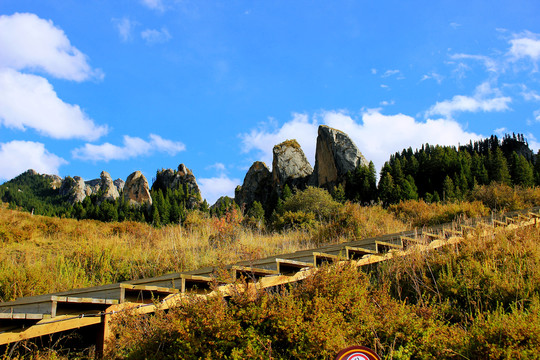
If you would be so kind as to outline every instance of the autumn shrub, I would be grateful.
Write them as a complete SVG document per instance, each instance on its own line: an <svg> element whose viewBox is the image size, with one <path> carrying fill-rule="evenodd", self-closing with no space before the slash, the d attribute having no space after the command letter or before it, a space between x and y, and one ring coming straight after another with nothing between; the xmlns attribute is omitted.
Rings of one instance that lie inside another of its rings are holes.
<svg viewBox="0 0 540 360"><path fill-rule="evenodd" d="M274 229L281 230L287 229L306 230L313 230L319 225L319 221L316 220L316 216L313 212L295 211L286 211L283 213L275 216L273 220L273 225Z"/></svg>
<svg viewBox="0 0 540 360"><path fill-rule="evenodd" d="M427 203L422 200L408 200L406 201L400 201L398 204L390 205L388 209L398 219L414 227L419 227L451 222L460 219L466 219L489 215L489 210L482 202L476 201L470 202L440 203Z"/></svg>
<svg viewBox="0 0 540 360"><path fill-rule="evenodd" d="M320 221L329 219L334 216L340 206L340 203L334 200L329 192L324 189L315 187L307 187L305 190L297 192L289 198L284 201L283 206L283 211L297 212L301 211L314 214L316 220Z"/></svg>
<svg viewBox="0 0 540 360"><path fill-rule="evenodd" d="M240 210L235 207L231 207L222 217L213 217L211 225L213 232L208 239L211 246L215 246L226 245L235 240L241 230L241 224L243 220L243 216Z"/></svg>
<svg viewBox="0 0 540 360"><path fill-rule="evenodd" d="M313 230L320 224L328 221L336 215L342 205L333 199L329 192L322 188L308 187L304 190L298 191L293 195L289 197L277 208L272 217L272 228L276 230L290 229Z"/></svg>
<svg viewBox="0 0 540 360"><path fill-rule="evenodd" d="M396 219L394 215L379 205L371 206L363 206L353 203L347 203L341 206L332 219L318 228L318 230L313 236L314 243L319 244L337 242L352 241L376 236L389 233L393 233L406 230L406 225L402 222Z"/></svg>
<svg viewBox="0 0 540 360"><path fill-rule="evenodd" d="M493 210L502 211L511 211L540 205L540 188L521 187L519 186L512 187L506 184L500 183L491 183L493 184L479 186L475 187L469 197L474 200L480 201Z"/></svg>

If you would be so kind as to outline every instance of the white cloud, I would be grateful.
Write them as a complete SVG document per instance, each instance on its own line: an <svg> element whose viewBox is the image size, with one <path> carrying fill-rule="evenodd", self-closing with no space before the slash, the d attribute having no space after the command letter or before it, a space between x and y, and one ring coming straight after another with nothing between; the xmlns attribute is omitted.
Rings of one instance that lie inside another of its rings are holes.
<svg viewBox="0 0 540 360"><path fill-rule="evenodd" d="M533 112L534 117L536 122L540 122L540 110L537 110Z"/></svg>
<svg viewBox="0 0 540 360"><path fill-rule="evenodd" d="M0 15L0 48L2 52L0 59L0 67L9 68L17 70L36 70L43 71L55 77L69 80L82 81L94 78L103 78L102 72L91 68L87 61L87 57L71 44L69 40L62 30L54 26L52 22L40 18L34 14L24 13L16 13L12 15Z"/></svg>
<svg viewBox="0 0 540 360"><path fill-rule="evenodd" d="M526 139L531 150L536 153L537 152L540 150L540 142L538 142L536 138L532 133L528 133L527 135L526 133Z"/></svg>
<svg viewBox="0 0 540 360"><path fill-rule="evenodd" d="M211 165L205 168L208 169L214 169L220 172L221 173L225 173L226 171L226 166L222 163L218 162L216 163Z"/></svg>
<svg viewBox="0 0 540 360"><path fill-rule="evenodd" d="M28 74L23 74L11 69L0 69L0 117L0 124L10 128L21 129L32 128L44 135L59 139L82 138L80 139L94 140L107 133L107 126L98 126L76 105L68 104L59 99L51 84L44 77Z"/></svg>
<svg viewBox="0 0 540 360"><path fill-rule="evenodd" d="M380 76L383 78L389 77L395 75L399 75L401 74L400 70L394 69L390 69L392 70L388 70L383 74Z"/></svg>
<svg viewBox="0 0 540 360"><path fill-rule="evenodd" d="M183 143L165 139L159 136L154 134L150 134L149 136L151 140L150 142L151 146L160 152L165 152L172 156L180 152L185 150L185 146Z"/></svg>
<svg viewBox="0 0 540 360"><path fill-rule="evenodd" d="M372 74L375 75L377 74L377 69L376 68L372 68L371 71Z"/></svg>
<svg viewBox="0 0 540 360"><path fill-rule="evenodd" d="M429 119L424 122L417 121L412 117L404 114L390 115L383 115L377 110L371 110L363 113L361 122L357 121L348 115L340 112L328 112L324 114L323 121L326 125L343 131L349 135L366 158L374 162L378 171L391 154L409 147L419 148L426 143L444 145L454 145L467 142L471 139L481 139L479 135L464 131L460 124L455 121L446 119L433 120Z"/></svg>
<svg viewBox="0 0 540 360"><path fill-rule="evenodd" d="M426 116L440 115L448 118L452 118L454 113L465 112L483 112L504 111L509 110L508 104L513 100L509 97L503 96L498 89L493 89L487 81L477 87L472 97L468 96L458 95L454 96L451 100L446 100L435 104L426 112Z"/></svg>
<svg viewBox="0 0 540 360"><path fill-rule="evenodd" d="M454 22L451 22L450 25L452 28L457 29L462 26L462 24Z"/></svg>
<svg viewBox="0 0 540 360"><path fill-rule="evenodd" d="M389 100L391 101L381 101L380 104L381 106L385 106L394 105L395 103L395 101L393 100Z"/></svg>
<svg viewBox="0 0 540 360"><path fill-rule="evenodd" d="M500 137L504 136L507 132L508 131L506 127L500 127L502 128L498 128L494 130L494 133Z"/></svg>
<svg viewBox="0 0 540 360"><path fill-rule="evenodd" d="M161 30L151 29L147 29L141 32L141 37L148 43L146 44L164 43L170 40L172 37L167 29L163 27Z"/></svg>
<svg viewBox="0 0 540 360"><path fill-rule="evenodd" d="M67 161L47 151L44 144L35 142L25 141L12 141L8 143L0 143L0 179L5 180L9 180L25 171L29 169L33 169L40 173L53 174L59 174L58 168L67 163Z"/></svg>
<svg viewBox="0 0 540 360"><path fill-rule="evenodd" d="M304 150L309 160L314 161L318 122L343 131L348 134L366 158L374 162L378 171L391 154L409 147L419 148L425 143L445 145L456 145L460 143L465 143L472 139L481 139L480 135L467 132L456 121L448 119L428 120L424 122L416 121L413 117L402 114L392 115L382 115L379 110L370 110L362 114L361 120L354 119L346 113L341 111L329 111L321 113L310 121L307 115L294 114L293 118L279 128L269 131L263 129L253 130L248 134L242 134L245 152L255 150L262 160L270 164L272 156L272 147L287 138L291 139L296 138Z"/></svg>
<svg viewBox="0 0 540 360"><path fill-rule="evenodd" d="M264 128L255 129L248 133L241 134L242 144L242 148L244 152L256 151L259 159L264 162L270 167L272 163L272 150L274 146L288 139L296 139L301 146L308 160L312 165L314 164L317 132L317 120L309 120L307 114L294 113L291 121L286 123L280 128L273 127L270 131Z"/></svg>
<svg viewBox="0 0 540 360"><path fill-rule="evenodd" d="M73 150L72 155L75 158L90 161L103 161L107 162L111 160L124 160L140 156L152 154L154 152L165 152L172 155L185 150L185 145L180 142L176 142L164 139L159 136L154 134L149 134L150 142L137 137L124 136L123 141L123 145L119 146L108 143L97 145L87 143L82 147Z"/></svg>
<svg viewBox="0 0 540 360"><path fill-rule="evenodd" d="M137 24L137 22L133 21L128 18L124 17L125 18L118 19L114 19L112 20L115 25L120 37L122 41L126 42L132 38L132 33Z"/></svg>
<svg viewBox="0 0 540 360"><path fill-rule="evenodd" d="M496 73L500 71L501 67L496 60L493 59L487 56L481 55L474 55L459 53L460 54L455 54L451 55L451 59L458 60L473 60L477 61L482 62L488 71Z"/></svg>
<svg viewBox="0 0 540 360"><path fill-rule="evenodd" d="M162 0L141 0L141 3L145 6L151 9L160 11L164 11L165 9L164 5Z"/></svg>
<svg viewBox="0 0 540 360"><path fill-rule="evenodd" d="M435 80L438 84L442 84L441 83L444 78L443 76L437 73L433 72L430 72L432 73L426 74L422 77L420 81L422 82L423 81L431 79Z"/></svg>
<svg viewBox="0 0 540 360"><path fill-rule="evenodd" d="M521 94L526 101L540 101L540 96L537 92L533 90L529 90L526 86L522 84L521 86L522 90Z"/></svg>
<svg viewBox="0 0 540 360"><path fill-rule="evenodd" d="M209 204L211 205L215 203L219 197L224 196L234 197L234 191L236 187L241 184L241 180L236 178L230 178L223 174L218 177L206 178L199 178L197 181L199 185L201 191L202 197L206 199Z"/></svg>
<svg viewBox="0 0 540 360"><path fill-rule="evenodd" d="M539 35L528 31L521 34L514 35L515 38L509 41L511 45L511 47L508 52L508 54L513 62L521 59L528 58L535 62L540 59L540 44Z"/></svg>

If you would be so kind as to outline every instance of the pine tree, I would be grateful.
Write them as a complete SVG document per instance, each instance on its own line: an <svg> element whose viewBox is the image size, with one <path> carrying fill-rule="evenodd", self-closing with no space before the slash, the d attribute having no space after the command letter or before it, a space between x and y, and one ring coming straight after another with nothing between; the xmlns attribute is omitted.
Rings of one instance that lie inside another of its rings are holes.
<svg viewBox="0 0 540 360"><path fill-rule="evenodd" d="M151 214L152 224L157 227L159 227L161 224L160 216L158 208L155 204L152 205Z"/></svg>
<svg viewBox="0 0 540 360"><path fill-rule="evenodd" d="M495 150L490 153L488 159L489 167L488 171L490 179L490 181L493 181L510 185L511 179L508 167L507 161L501 149L498 146Z"/></svg>
<svg viewBox="0 0 540 360"><path fill-rule="evenodd" d="M395 190L396 191L394 183L392 176L389 172L385 172L382 176L380 181L378 190L380 199L383 203L387 205L396 202Z"/></svg>
<svg viewBox="0 0 540 360"><path fill-rule="evenodd" d="M281 196L281 199L284 201L291 197L292 196L292 192L288 184L285 184L285 186L283 188Z"/></svg>
<svg viewBox="0 0 540 360"><path fill-rule="evenodd" d="M333 190L332 191L332 195L333 199L341 203L344 203L346 200L345 192L344 188L342 184L337 185L339 186L334 186Z"/></svg>
<svg viewBox="0 0 540 360"><path fill-rule="evenodd" d="M511 165L512 173L511 172L513 185L518 185L525 186L529 187L534 185L534 172L532 166L523 155L519 155L515 152L513 152L512 157L512 167Z"/></svg>
<svg viewBox="0 0 540 360"><path fill-rule="evenodd" d="M260 202L258 201L254 201L251 207L248 211L247 214L248 216L258 220L262 220L264 218L265 212Z"/></svg>
<svg viewBox="0 0 540 360"><path fill-rule="evenodd" d="M448 201L452 199L454 199L455 195L454 191L455 191L453 180L448 176L447 175L443 183L443 201Z"/></svg>

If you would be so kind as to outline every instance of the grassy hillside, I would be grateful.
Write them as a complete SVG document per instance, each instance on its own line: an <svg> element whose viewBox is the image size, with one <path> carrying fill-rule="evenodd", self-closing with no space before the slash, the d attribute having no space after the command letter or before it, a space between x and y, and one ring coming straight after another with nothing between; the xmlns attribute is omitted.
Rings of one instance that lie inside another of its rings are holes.
<svg viewBox="0 0 540 360"><path fill-rule="evenodd" d="M0 209L0 301L7 301L22 297L160 275L165 273L191 270L212 265L226 264L314 247L323 240L324 230L331 229L332 224L301 230L288 230L266 233L244 224L242 215L235 211L221 218L211 218L204 214L195 212L189 214L183 226L166 226L158 229L150 225L136 222L106 223L90 220L62 219L35 215L8 209L5 203ZM404 230L407 226L381 207L361 207L357 205L349 205L343 208L344 216L351 216L348 228L355 233L336 233L326 241L344 241L349 236L363 237Z"/></svg>
<svg viewBox="0 0 540 360"><path fill-rule="evenodd" d="M330 353L345 343L357 342L377 348L386 358L408 359L408 354L421 354L411 358L504 358L512 354L522 358L530 357L527 351L538 346L539 320L540 258L538 229L471 238L461 248L389 263L368 274L349 269L330 269L299 286L280 294L262 293L253 304L240 296L227 306L220 301L200 302L196 300L176 310L148 319L123 319L118 323L119 339L112 345L111 358L153 358L158 347L163 356L181 352L184 358L219 358L221 354L233 353L248 358L273 358L328 358ZM105 222L45 217L9 209L7 204L0 205L0 301L6 301L21 297L146 277L251 259L316 247L321 244L347 241L450 221L458 217L486 216L491 212L485 204L491 201L510 209L537 204L539 189L523 189L494 184L477 189L476 200L471 202L431 203L415 200L403 201L387 208L335 202L320 190L307 189L284 202L274 221L282 223L281 231L268 231L251 217L245 217L234 208L219 218L195 211L188 214L182 226L170 225L159 228L136 222ZM62 349L39 353L32 351L26 354L35 359L64 358ZM475 353L482 342L494 343ZM509 325L516 322L518 327L513 333ZM508 343L509 353L503 353Z"/></svg>
<svg viewBox="0 0 540 360"><path fill-rule="evenodd" d="M219 359L332 359L339 350L352 344L361 344L375 349L383 359L537 359L540 341L540 231L535 227L510 231L498 230L483 236L469 237L461 246L389 261L370 273L347 266L327 268L304 282L279 292L260 292L254 302L239 294L227 302L219 298L191 301L166 313L161 312L151 317L124 315L116 319L108 358L115 359Z"/></svg>

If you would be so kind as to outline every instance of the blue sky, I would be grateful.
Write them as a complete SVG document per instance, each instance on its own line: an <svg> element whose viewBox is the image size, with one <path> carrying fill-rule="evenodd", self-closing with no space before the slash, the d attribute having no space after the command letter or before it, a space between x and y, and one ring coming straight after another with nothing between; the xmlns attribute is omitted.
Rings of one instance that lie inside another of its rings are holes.
<svg viewBox="0 0 540 360"><path fill-rule="evenodd" d="M125 180L132 171L141 170L150 181L160 168L176 168L181 162L193 170L204 195L211 204L221 195L232 195L253 161L264 160L270 167L272 145L296 137L313 164L318 124L326 124L348 133L364 155L380 169L391 153L426 143L455 145L485 136L515 132L524 133L534 151L540 147L540 4L537 0L451 1L315 1L65 0L1 0L0 5L0 182L11 178L31 167L41 173L97 178L102 170Z"/></svg>

